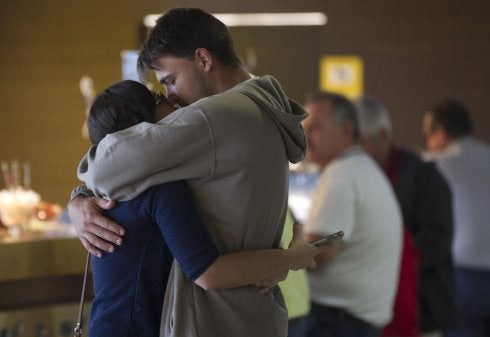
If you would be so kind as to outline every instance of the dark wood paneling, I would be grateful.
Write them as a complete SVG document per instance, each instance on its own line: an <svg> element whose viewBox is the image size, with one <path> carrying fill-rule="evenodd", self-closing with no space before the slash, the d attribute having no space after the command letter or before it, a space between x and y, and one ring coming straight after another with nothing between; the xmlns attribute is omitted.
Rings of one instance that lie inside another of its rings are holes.
<svg viewBox="0 0 490 337"><path fill-rule="evenodd" d="M490 116L488 112L490 85L490 2L486 0L463 2L457 0L407 1L318 0L314 1L272 0L229 1L215 0L171 1L59 1L40 2L26 1L1 1L0 9L0 160L17 158L32 161L34 186L46 200L65 203L70 190L77 182L75 171L77 163L90 144L79 135L85 109L78 90L78 81L84 73L92 76L98 90L120 79L120 50L138 48L139 24L144 14L159 12L173 6L200 6L211 12L231 12L323 10L327 13L330 22L323 28L233 28L237 49L242 53L250 46L256 48L259 59L256 74L272 73L280 80L291 97L302 102L304 95L318 87L318 58L324 54L360 54L365 62L366 92L383 100L393 114L397 142L413 147L420 145L419 123L424 109L440 97L453 96L464 100L473 112L478 135L490 142Z"/></svg>
<svg viewBox="0 0 490 337"><path fill-rule="evenodd" d="M83 273L78 275L56 276L55 277L10 281L0 283L0 296L2 300L0 303L0 311L4 311L23 310L38 307L44 307L55 304L74 303L79 303L81 294L83 281ZM91 275L88 275L85 297L87 302L91 301L94 296L91 279Z"/></svg>
<svg viewBox="0 0 490 337"><path fill-rule="evenodd" d="M420 146L420 125L421 117L426 108L441 98L449 97L458 98L467 104L472 111L476 126L476 134L490 142L490 116L487 112L490 94L490 2L483 0L476 0L468 2L454 1L383 1L367 2L355 0L328 1L326 9L330 19L328 26L321 31L323 43L321 53L355 53L364 58L366 80L365 87L367 94L377 97L383 101L392 113L396 139L399 143L416 148Z"/></svg>

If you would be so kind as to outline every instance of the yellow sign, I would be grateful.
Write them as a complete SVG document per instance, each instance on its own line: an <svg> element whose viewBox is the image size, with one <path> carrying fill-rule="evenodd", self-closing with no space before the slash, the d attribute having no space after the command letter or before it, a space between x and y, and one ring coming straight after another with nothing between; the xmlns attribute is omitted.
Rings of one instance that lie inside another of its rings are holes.
<svg viewBox="0 0 490 337"><path fill-rule="evenodd" d="M362 95L364 90L363 85L363 61L359 56L353 55L343 55L339 56L325 56L321 58L320 65L320 87L322 90L339 93L351 98Z"/></svg>

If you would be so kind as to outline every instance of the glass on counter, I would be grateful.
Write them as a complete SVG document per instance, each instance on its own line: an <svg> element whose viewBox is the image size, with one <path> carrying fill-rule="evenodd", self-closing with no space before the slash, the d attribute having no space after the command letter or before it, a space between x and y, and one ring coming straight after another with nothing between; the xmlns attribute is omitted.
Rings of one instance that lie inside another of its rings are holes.
<svg viewBox="0 0 490 337"><path fill-rule="evenodd" d="M27 223L33 214L41 199L38 193L31 190L26 190L22 188L12 188L8 189L0 190L0 218L2 222L8 229L10 236L15 237L19 237L20 235L26 228Z"/></svg>
<svg viewBox="0 0 490 337"><path fill-rule="evenodd" d="M29 161L22 164L17 160L13 160L9 163L6 161L2 161L0 166L5 187L0 193L0 218L3 224L8 228L9 234L13 237L18 237L25 228L28 221L33 214L35 208L41 200L40 195L31 190L31 169Z"/></svg>

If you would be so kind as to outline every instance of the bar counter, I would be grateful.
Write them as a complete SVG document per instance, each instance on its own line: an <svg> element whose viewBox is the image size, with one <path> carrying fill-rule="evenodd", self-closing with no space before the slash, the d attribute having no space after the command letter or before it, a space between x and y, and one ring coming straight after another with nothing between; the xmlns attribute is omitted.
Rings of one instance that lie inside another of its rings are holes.
<svg viewBox="0 0 490 337"><path fill-rule="evenodd" d="M5 230L0 230L0 336L70 336L77 314L85 265L86 251L76 236L71 225L50 222L39 222L32 225L30 231L16 239L10 238ZM86 297L89 301L93 296L91 285L91 278L89 277ZM84 310L88 311L88 304Z"/></svg>

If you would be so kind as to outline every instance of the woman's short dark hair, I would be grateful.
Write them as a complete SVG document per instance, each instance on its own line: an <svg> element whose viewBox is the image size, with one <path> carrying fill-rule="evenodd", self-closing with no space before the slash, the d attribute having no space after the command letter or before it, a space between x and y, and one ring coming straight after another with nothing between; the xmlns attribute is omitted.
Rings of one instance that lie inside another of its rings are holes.
<svg viewBox="0 0 490 337"><path fill-rule="evenodd" d="M87 122L89 137L92 143L96 145L108 134L113 133L143 122L154 122L156 103L153 93L143 84L132 80L124 80L111 86L97 94L91 107Z"/></svg>
<svg viewBox="0 0 490 337"><path fill-rule="evenodd" d="M432 115L432 122L431 129L434 130L439 127L442 127L450 137L455 139L469 135L473 133L473 126L469 111L465 105L458 101L450 99L445 99L433 105L429 110Z"/></svg>
<svg viewBox="0 0 490 337"><path fill-rule="evenodd" d="M147 69L153 69L155 60L163 56L183 57L184 58L193 59L195 50L199 48L204 48L211 52L221 64L229 66L239 66L241 63L234 49L233 41L226 25L210 14L198 8L175 8L167 12L158 19L155 26L150 32L145 43L141 48L138 60L138 67L140 74L144 73Z"/></svg>

